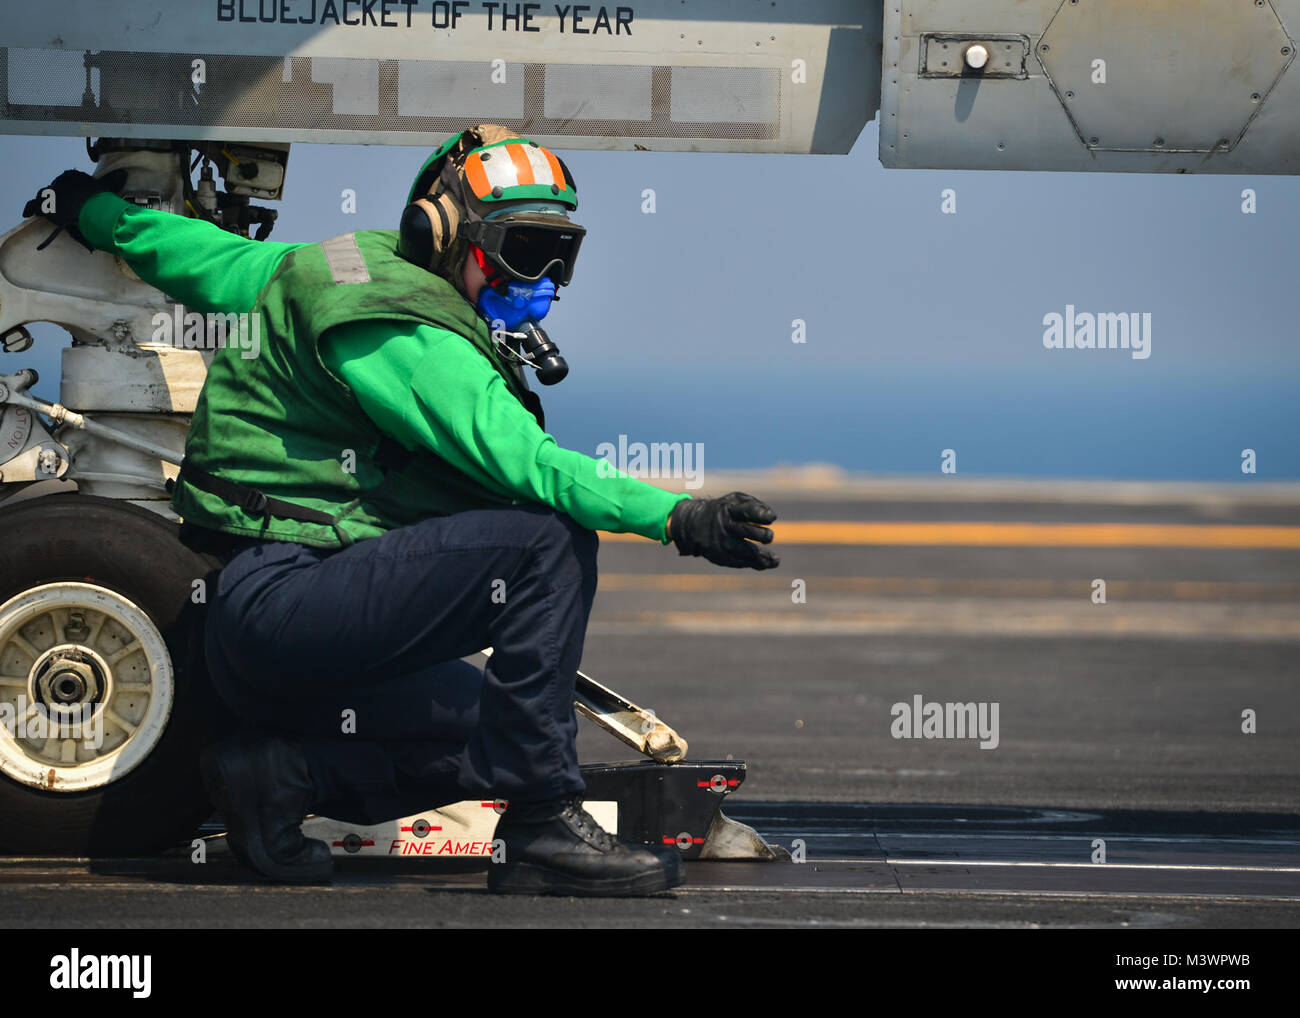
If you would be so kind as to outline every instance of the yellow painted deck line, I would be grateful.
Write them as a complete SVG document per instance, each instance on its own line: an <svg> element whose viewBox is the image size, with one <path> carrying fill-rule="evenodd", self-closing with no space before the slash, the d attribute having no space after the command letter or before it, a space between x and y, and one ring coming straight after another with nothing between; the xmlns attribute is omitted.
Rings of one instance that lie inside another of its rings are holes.
<svg viewBox="0 0 1300 1018"><path fill-rule="evenodd" d="M799 604L784 612L742 611L660 611L602 612L593 618L589 632L611 631L619 627L701 633L762 633L772 637L785 636L927 634L985 637L1036 636L1062 637L1121 636L1147 639L1177 637L1295 642L1300 639L1300 617L1292 613L1277 617L1241 616L1218 613L1183 616L1172 610L1158 612L1133 610L1123 615L1106 613L1105 607L1084 604L1064 612L1058 604L1047 604L1009 614L988 606L980 610L939 611L933 606L890 606L895 610L808 612Z"/></svg>
<svg viewBox="0 0 1300 1018"><path fill-rule="evenodd" d="M1092 590L1092 578L1052 579L1004 577L974 578L948 577L817 576L809 580L819 593L852 594L1023 597L1090 597ZM1108 596L1132 600L1300 601L1300 583L1276 582L1180 580L1129 581L1116 579L1107 581ZM759 593L772 590L790 591L790 580L773 574L739 573L608 573L600 573L599 588L602 592L640 592L703 593L722 592Z"/></svg>
<svg viewBox="0 0 1300 1018"><path fill-rule="evenodd" d="M1021 546L1050 547L1161 547L1236 549L1300 549L1300 527L1284 526L1088 523L923 522L797 521L773 524L777 544L865 545L1006 547ZM645 541L639 535L600 533L602 541Z"/></svg>

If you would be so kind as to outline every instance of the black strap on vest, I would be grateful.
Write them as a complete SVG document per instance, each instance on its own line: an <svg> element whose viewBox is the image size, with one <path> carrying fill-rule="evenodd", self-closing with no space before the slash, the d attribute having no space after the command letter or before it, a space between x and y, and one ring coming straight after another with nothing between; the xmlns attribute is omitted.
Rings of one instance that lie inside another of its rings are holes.
<svg viewBox="0 0 1300 1018"><path fill-rule="evenodd" d="M186 458L180 466L180 476L189 484L240 508L252 516L264 518L274 515L282 518L331 526L337 522L335 516L266 495L259 490L218 477L194 465ZM405 469L416 455L388 436L384 436L375 450L374 459L384 474Z"/></svg>
<svg viewBox="0 0 1300 1018"><path fill-rule="evenodd" d="M181 463L180 475L186 482L201 490L218 497L242 509L251 516L266 518L272 515L287 519L332 526L336 521L332 515L268 496L256 489L220 478L195 466L187 459Z"/></svg>

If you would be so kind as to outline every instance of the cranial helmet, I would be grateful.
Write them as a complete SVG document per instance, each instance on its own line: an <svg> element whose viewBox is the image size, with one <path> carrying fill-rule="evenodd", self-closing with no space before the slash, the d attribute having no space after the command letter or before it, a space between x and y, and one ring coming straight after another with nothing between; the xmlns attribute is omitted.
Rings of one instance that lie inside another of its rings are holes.
<svg viewBox="0 0 1300 1018"><path fill-rule="evenodd" d="M568 219L568 213L577 208L576 186L566 166L554 153L504 127L488 124L470 128L449 139L423 164L412 186L400 225L399 253L408 260L446 279L464 294L461 268L473 245L479 248L490 262L508 276L535 280L548 275L560 286L569 283L577 250L585 231Z"/></svg>

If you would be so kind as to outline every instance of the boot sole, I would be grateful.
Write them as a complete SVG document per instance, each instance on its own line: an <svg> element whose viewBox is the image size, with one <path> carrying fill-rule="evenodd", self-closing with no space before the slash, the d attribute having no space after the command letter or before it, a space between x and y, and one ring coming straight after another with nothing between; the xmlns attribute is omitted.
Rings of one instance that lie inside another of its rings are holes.
<svg viewBox="0 0 1300 1018"><path fill-rule="evenodd" d="M488 888L493 894L550 895L581 897L632 897L647 896L679 886L685 882L685 875L680 865L675 873L655 871L631 877L604 879L582 878L530 863L496 865L489 873Z"/></svg>
<svg viewBox="0 0 1300 1018"><path fill-rule="evenodd" d="M283 883L306 884L328 882L333 870L332 860L321 866L288 866L275 862L264 849L260 833L249 829L242 819L243 810L256 815L256 802L247 801L249 796L237 796L230 790L240 785L229 778L228 769L233 772L238 764L228 759L219 746L204 753L200 762L203 780L212 802L219 809L227 828L227 840L232 852L240 862L265 878ZM253 780L251 775L245 775L249 784Z"/></svg>

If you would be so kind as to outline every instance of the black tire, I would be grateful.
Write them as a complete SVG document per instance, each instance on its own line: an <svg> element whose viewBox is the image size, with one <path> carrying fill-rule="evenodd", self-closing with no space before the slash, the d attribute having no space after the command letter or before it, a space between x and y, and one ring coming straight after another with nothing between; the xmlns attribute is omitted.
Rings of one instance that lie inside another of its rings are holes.
<svg viewBox="0 0 1300 1018"><path fill-rule="evenodd" d="M0 605L32 588L59 581L93 583L128 599L146 614L164 639L171 660L174 685L170 716L153 750L127 774L95 789L75 792L44 791L0 774L0 851L39 855L118 856L150 854L188 841L211 810L197 764L202 749L235 723L213 690L203 662L202 628L204 605L192 603L193 581L202 578L211 586L220 563L180 544L177 524L127 502L75 494L57 494L0 508Z"/></svg>

